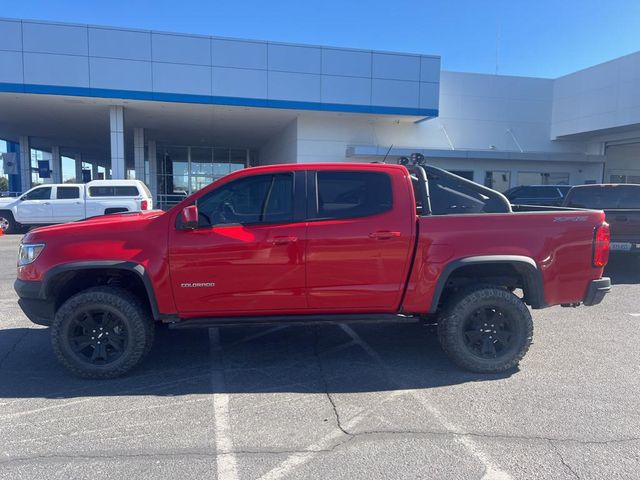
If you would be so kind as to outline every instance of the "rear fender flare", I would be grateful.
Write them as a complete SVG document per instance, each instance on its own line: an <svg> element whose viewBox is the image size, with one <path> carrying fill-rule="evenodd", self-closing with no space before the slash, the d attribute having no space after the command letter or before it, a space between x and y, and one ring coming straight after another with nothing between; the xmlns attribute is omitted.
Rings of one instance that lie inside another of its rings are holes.
<svg viewBox="0 0 640 480"><path fill-rule="evenodd" d="M460 268L472 265L503 264L508 264L513 266L520 275L524 278L526 295L533 309L538 309L546 307L544 296L544 284L542 275L535 261L531 258L526 256L512 255L488 255L486 256L474 256L457 259L447 264L439 277L428 313L436 313L440 299L449 279L454 272Z"/></svg>

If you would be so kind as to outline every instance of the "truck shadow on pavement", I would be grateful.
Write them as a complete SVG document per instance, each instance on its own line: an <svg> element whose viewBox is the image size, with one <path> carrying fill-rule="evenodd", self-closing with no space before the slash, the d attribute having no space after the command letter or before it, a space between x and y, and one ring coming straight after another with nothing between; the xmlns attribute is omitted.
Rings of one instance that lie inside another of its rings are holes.
<svg viewBox="0 0 640 480"><path fill-rule="evenodd" d="M0 398L68 398L102 396L132 396L145 395L172 396L219 393L268 393L279 392L324 393L372 392L405 389L421 389L473 382L497 380L511 376L517 369L502 375L478 375L461 370L450 362L440 348L433 330L417 324L397 325L373 324L354 327L359 343L338 325L299 327L228 327L219 329L219 343L212 343L207 330L170 330L159 326L153 349L140 366L123 378L108 380L84 380L73 377L56 361L49 342L49 333L47 328L24 328L0 330Z"/></svg>
<svg viewBox="0 0 640 480"><path fill-rule="evenodd" d="M626 254L612 254L610 257L609 263L605 269L604 276L608 276L611 278L612 284L640 284L640 258L638 257Z"/></svg>

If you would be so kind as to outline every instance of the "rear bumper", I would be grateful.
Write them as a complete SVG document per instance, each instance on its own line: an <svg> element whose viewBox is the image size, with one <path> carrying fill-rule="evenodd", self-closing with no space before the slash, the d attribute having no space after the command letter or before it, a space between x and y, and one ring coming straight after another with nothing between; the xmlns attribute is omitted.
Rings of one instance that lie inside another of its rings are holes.
<svg viewBox="0 0 640 480"><path fill-rule="evenodd" d="M611 288L611 282L609 277L605 277L597 280L592 280L589 285L586 296L583 302L585 306L592 306L601 303L605 295L610 292Z"/></svg>
<svg viewBox="0 0 640 480"><path fill-rule="evenodd" d="M640 238L627 239L629 238L612 238L611 243L610 252L614 254L625 253L637 254L640 253Z"/></svg>
<svg viewBox="0 0 640 480"><path fill-rule="evenodd" d="M49 326L52 324L55 311L55 305L52 299L46 299L42 294L42 283L17 279L14 284L14 288L19 297L18 303L25 315L34 323L40 325Z"/></svg>

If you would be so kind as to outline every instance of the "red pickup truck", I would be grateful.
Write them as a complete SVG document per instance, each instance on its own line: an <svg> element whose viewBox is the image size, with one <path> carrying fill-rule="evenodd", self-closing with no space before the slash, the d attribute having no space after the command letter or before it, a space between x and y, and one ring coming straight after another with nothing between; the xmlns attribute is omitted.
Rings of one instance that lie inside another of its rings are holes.
<svg viewBox="0 0 640 480"><path fill-rule="evenodd" d="M435 167L376 164L292 164L250 168L230 174L189 197L167 212L155 211L105 216L73 223L36 229L24 236L20 250L15 288L23 311L34 323L51 326L52 347L60 362L72 372L88 379L120 376L139 363L152 346L155 322L169 323L174 329L225 325L376 321L384 320L437 322L440 344L456 364L476 372L502 372L515 366L525 355L532 341L533 326L529 310L558 305L599 304L610 288L610 279L601 277L609 254L609 231L602 211L510 205L504 195Z"/></svg>

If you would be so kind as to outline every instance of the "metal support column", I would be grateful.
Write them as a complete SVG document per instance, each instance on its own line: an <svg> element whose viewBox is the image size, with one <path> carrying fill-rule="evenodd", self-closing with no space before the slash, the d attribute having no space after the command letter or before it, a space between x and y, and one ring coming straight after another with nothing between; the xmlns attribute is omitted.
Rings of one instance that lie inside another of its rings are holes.
<svg viewBox="0 0 640 480"><path fill-rule="evenodd" d="M111 149L111 167L112 173L111 178L116 179L126 179L125 156L124 125L124 108L121 106L110 106L110 127Z"/></svg>
<svg viewBox="0 0 640 480"><path fill-rule="evenodd" d="M60 150L60 146L52 146L51 151L52 156L51 161L50 167L51 173L51 179L53 183L62 183L62 168Z"/></svg>
<svg viewBox="0 0 640 480"><path fill-rule="evenodd" d="M30 189L32 180L31 171L31 157L30 140L28 136L19 136L20 154L20 160L19 164L20 172L20 184L22 192L24 192Z"/></svg>

